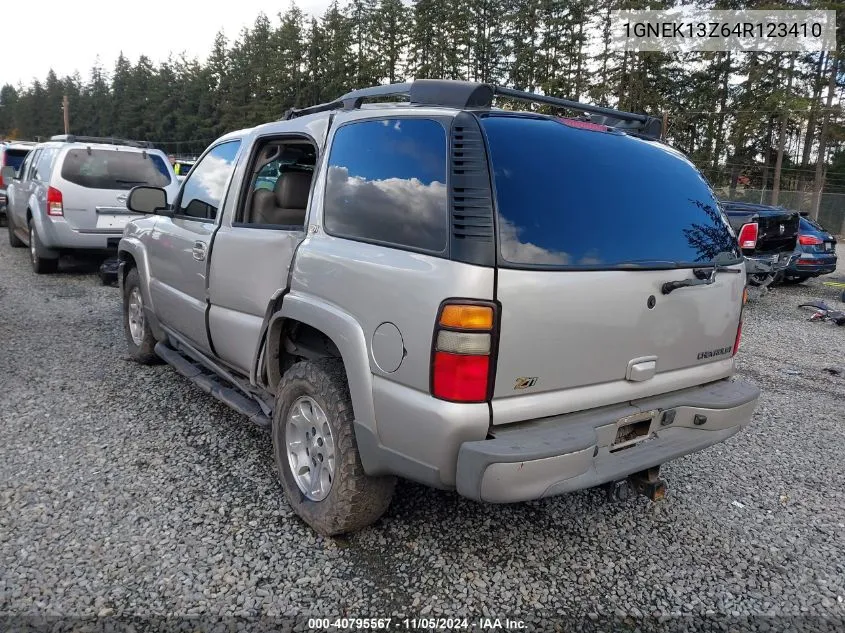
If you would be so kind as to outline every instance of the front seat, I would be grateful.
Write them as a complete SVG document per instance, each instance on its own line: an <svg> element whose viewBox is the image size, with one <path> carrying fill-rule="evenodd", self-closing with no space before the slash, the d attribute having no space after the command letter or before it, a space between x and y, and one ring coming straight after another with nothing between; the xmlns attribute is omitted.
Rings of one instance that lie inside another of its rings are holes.
<svg viewBox="0 0 845 633"><path fill-rule="evenodd" d="M251 217L254 224L261 224L295 226L303 227L304 225L312 175L310 172L290 171L281 172L273 190L261 189L254 192L253 196Z"/></svg>

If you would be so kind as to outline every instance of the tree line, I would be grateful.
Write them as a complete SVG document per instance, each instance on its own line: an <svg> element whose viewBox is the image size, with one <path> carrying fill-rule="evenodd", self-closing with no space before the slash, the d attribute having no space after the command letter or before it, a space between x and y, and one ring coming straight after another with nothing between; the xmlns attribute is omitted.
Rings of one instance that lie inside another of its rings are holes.
<svg viewBox="0 0 845 633"><path fill-rule="evenodd" d="M840 108L843 82L841 53L692 53L680 55L622 51L611 45L610 26L613 10L646 7L638 0L414 0L347 0L343 5L335 0L321 16L309 16L293 4L273 19L261 14L231 42L219 32L205 61L177 54L158 64L143 56L133 62L121 54L111 70L97 62L86 75L57 76L53 71L28 85L0 87L0 136L23 138L43 137L63 132L62 97L68 96L71 132L79 135L116 136L155 141L171 153L196 154L221 133L280 118L287 109L328 101L351 89L412 78L436 77L488 82L667 117L667 140L687 154L718 187L807 191L808 199L826 183L826 191L845 191L845 134ZM754 8L749 0L724 0L714 8ZM837 8L829 3L806 0L789 8ZM713 2L695 1L712 9ZM669 1L649 8L670 7Z"/></svg>

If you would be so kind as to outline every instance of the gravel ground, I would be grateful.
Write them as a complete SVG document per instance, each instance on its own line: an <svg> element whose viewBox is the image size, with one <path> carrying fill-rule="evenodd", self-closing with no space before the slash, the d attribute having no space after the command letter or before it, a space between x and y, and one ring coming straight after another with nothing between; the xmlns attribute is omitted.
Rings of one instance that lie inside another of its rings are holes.
<svg viewBox="0 0 845 633"><path fill-rule="evenodd" d="M29 268L26 249L13 250L3 241L0 255L0 615L165 617L198 614L205 618L305 616L392 617L486 615L524 620L529 630L581 627L616 616L656 626L654 616L719 615L778 628L791 616L789 627L819 628L822 624L845 626L845 414L845 327L810 322L796 306L804 299L822 298L839 305L836 290L813 280L805 286L778 288L748 304L739 373L763 388L763 396L751 427L731 440L663 467L669 496L657 505L642 498L611 504L597 490L513 506L484 505L410 483L400 483L392 508L376 526L344 540L317 537L288 509L274 475L269 434L212 400L166 366L140 367L125 356L117 288L100 286L95 266L64 267L58 276L35 276ZM845 281L845 252L840 251L841 270L829 278Z"/></svg>

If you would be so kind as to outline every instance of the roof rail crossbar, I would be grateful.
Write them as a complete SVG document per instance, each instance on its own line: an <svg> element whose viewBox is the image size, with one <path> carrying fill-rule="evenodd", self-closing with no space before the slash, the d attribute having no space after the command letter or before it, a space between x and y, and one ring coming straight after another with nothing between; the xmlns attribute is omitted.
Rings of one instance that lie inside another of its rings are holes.
<svg viewBox="0 0 845 633"><path fill-rule="evenodd" d="M590 120L599 123L623 130L629 130L647 137L659 139L662 135L662 121L656 117L588 104L576 101L521 91L501 86L495 86L494 90L497 95L528 103L542 103L557 106L592 115Z"/></svg>
<svg viewBox="0 0 845 633"><path fill-rule="evenodd" d="M662 120L648 115L629 112L514 89L496 85L464 81L432 79L419 79L412 82L376 86L352 91L331 102L300 109L290 109L284 116L285 120L299 116L343 108L348 110L360 108L366 98L408 95L411 104L468 109L489 109L497 95L523 102L547 104L591 115L591 120L616 128L651 138L660 138L662 134Z"/></svg>
<svg viewBox="0 0 845 633"><path fill-rule="evenodd" d="M62 135L55 135L50 138L50 141L58 142L77 143L99 143L117 145L122 145L132 147L150 149L154 149L154 144L150 142L130 140L112 137L103 137L81 136L70 134L64 134Z"/></svg>

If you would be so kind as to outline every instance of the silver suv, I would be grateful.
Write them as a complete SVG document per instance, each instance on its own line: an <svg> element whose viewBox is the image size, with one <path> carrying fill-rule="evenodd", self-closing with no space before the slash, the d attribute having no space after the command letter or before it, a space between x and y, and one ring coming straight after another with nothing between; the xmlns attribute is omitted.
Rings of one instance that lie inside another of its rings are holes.
<svg viewBox="0 0 845 633"><path fill-rule="evenodd" d="M0 170L7 167L12 169L5 172L11 176L13 170L17 173L26 156L35 144L34 142L14 141L7 141L5 142L0 142ZM5 218L7 199L6 190L7 184L4 178L2 171L0 171L0 218Z"/></svg>
<svg viewBox="0 0 845 633"><path fill-rule="evenodd" d="M4 168L3 177L8 183L7 219L10 244L15 247L29 246L33 269L38 273L56 272L60 254L66 251L114 252L127 222L133 217L126 209L126 200L132 187L142 185L162 187L174 197L178 189L176 177L164 153L145 143L122 140L61 135L33 147L18 170Z"/></svg>
<svg viewBox="0 0 845 633"><path fill-rule="evenodd" d="M662 463L727 439L749 423L760 393L755 386L731 379L740 334L746 275L736 239L706 181L683 155L659 141L660 122L653 118L482 84L423 80L356 91L334 102L287 113L284 120L222 136L200 158L174 199L161 189L140 186L131 192L128 207L149 217L129 223L118 249L128 352L140 362L166 361L205 391L271 430L276 467L288 501L301 517L323 535L348 532L373 523L388 508L397 475L485 502L519 502L607 483L616 492L634 487L657 499L664 489L657 470ZM567 108L592 115L568 118L492 108L495 97ZM403 94L411 103L364 103L369 99Z"/></svg>

